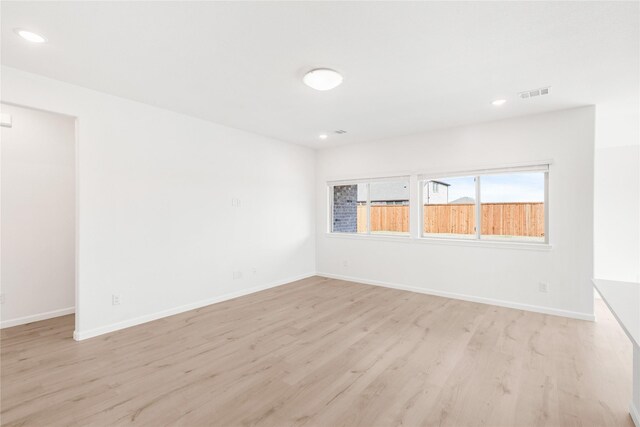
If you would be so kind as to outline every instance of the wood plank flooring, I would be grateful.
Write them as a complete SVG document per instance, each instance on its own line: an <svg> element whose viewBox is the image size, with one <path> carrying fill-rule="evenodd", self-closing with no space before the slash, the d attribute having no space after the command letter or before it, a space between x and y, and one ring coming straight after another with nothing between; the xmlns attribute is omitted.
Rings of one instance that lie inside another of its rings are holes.
<svg viewBox="0 0 640 427"><path fill-rule="evenodd" d="M107 426L130 425L155 426L521 426L633 426L627 410L631 389L631 345L600 300L597 304L598 323L587 322L318 277L314 277L81 342L72 341L73 315L1 330L1 392L0 421L3 426Z"/></svg>

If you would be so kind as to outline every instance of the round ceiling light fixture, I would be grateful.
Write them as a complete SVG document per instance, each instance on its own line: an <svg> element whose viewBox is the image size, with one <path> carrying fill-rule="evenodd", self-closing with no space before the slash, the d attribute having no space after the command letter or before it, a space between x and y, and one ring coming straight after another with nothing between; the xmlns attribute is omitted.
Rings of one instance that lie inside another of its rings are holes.
<svg viewBox="0 0 640 427"><path fill-rule="evenodd" d="M305 74L303 81L307 86L320 91L325 91L333 89L341 84L343 80L343 78L341 74L334 70L326 68L318 68L310 71Z"/></svg>
<svg viewBox="0 0 640 427"><path fill-rule="evenodd" d="M19 28L17 28L13 31L22 38L32 43L44 43L48 40L46 38L38 34L31 31Z"/></svg>
<svg viewBox="0 0 640 427"><path fill-rule="evenodd" d="M506 99L497 99L492 102L492 105L496 106L500 106L506 103Z"/></svg>
<svg viewBox="0 0 640 427"><path fill-rule="evenodd" d="M324 140L328 138L328 135L326 134L321 134L317 137L319 137L319 139Z"/></svg>

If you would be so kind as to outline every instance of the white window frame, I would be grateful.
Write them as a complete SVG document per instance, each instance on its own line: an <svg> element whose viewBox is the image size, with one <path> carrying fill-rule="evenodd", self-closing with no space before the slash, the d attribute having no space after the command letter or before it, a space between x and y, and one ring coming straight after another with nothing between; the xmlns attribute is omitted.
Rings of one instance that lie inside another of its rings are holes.
<svg viewBox="0 0 640 427"><path fill-rule="evenodd" d="M327 182L328 213L327 220L327 233L331 235L340 236L356 236L363 237L367 236L376 237L407 239L411 237L412 233L412 217L411 213L413 202L411 195L411 176L406 175L394 176L385 177ZM402 234L390 232L381 232L371 233L371 201L370 184L380 182L397 182L407 180L409 193L408 218L409 230L406 234ZM333 231L334 195L334 187L338 186L353 185L359 185L361 184L366 185L366 214L366 233L359 233L337 232Z"/></svg>
<svg viewBox="0 0 640 427"><path fill-rule="evenodd" d="M511 244L549 245L549 182L550 162L530 165L496 168L457 172L432 174L422 174L418 176L419 227L419 238L427 240L446 240L476 242L483 242ZM544 221L545 233L543 241L533 241L516 237L507 241L503 239L486 237L482 235L481 196L481 182L482 176L512 173L522 173L525 172L540 172L544 173ZM425 234L424 229L425 225L424 220L424 206L425 196L424 192L425 182L435 180L440 180L453 177L473 177L475 181L475 233L473 239L467 235L454 236L433 234Z"/></svg>

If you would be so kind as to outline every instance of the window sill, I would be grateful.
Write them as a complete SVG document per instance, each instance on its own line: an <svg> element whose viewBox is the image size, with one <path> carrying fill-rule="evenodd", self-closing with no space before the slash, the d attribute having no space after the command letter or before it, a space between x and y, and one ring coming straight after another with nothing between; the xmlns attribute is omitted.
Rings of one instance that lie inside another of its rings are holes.
<svg viewBox="0 0 640 427"><path fill-rule="evenodd" d="M509 249L529 250L538 251L548 251L552 250L552 246L547 243L536 243L520 241L481 240L473 239L440 238L434 237L420 237L422 238L415 239L422 243L433 244L451 245L483 247Z"/></svg>
<svg viewBox="0 0 640 427"><path fill-rule="evenodd" d="M367 234L345 233L336 233L326 232L325 235L331 238L347 239L362 240L371 240L399 242L410 243L413 239L408 235L400 235L380 233L381 234Z"/></svg>
<svg viewBox="0 0 640 427"><path fill-rule="evenodd" d="M360 240L368 240L433 245L442 245L476 247L538 251L547 252L553 249L552 245L547 243L536 243L505 241L447 238L425 237L415 238L408 236L401 236L385 234L363 234L341 233L332 233L328 232L324 235L330 238Z"/></svg>

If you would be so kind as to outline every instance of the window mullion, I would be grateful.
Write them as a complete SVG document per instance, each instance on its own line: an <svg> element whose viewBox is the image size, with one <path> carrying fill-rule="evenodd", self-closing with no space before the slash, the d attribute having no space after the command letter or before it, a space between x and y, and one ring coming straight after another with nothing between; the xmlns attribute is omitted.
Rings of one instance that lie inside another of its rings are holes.
<svg viewBox="0 0 640 427"><path fill-rule="evenodd" d="M476 205L475 207L476 213L475 227L476 231L476 239L479 240L481 239L481 234L482 230L481 229L482 219L481 196L480 177L479 175L475 177Z"/></svg>
<svg viewBox="0 0 640 427"><path fill-rule="evenodd" d="M370 192L371 187L370 183L367 183L367 212L367 234L371 234L371 190Z"/></svg>
<svg viewBox="0 0 640 427"><path fill-rule="evenodd" d="M544 175L544 232L545 234L544 239L546 244L549 244L549 174L547 171Z"/></svg>
<svg viewBox="0 0 640 427"><path fill-rule="evenodd" d="M327 228L330 233L334 232L334 225L333 227L334 221L334 185L328 185L327 200L329 208L329 212L327 218Z"/></svg>
<svg viewBox="0 0 640 427"><path fill-rule="evenodd" d="M418 179L418 187L417 185L418 191L418 212L417 221L418 225L417 234L415 237L419 237L419 238L423 237L425 224L424 226L424 182Z"/></svg>

